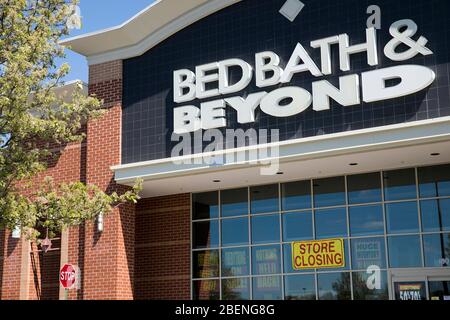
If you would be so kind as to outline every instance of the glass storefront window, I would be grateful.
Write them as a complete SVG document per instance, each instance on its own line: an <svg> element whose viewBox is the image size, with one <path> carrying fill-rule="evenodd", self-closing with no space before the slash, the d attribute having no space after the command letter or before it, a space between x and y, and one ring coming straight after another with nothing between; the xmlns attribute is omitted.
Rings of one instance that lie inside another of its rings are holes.
<svg viewBox="0 0 450 320"><path fill-rule="evenodd" d="M193 194L192 198L193 206L193 213L192 211L193 220L202 219L208 219L215 218L219 217L218 194L217 190L212 192L208 192L204 193Z"/></svg>
<svg viewBox="0 0 450 320"><path fill-rule="evenodd" d="M306 274L304 275L292 275L284 277L285 297L286 300L316 300L315 283L315 279L314 274Z"/></svg>
<svg viewBox="0 0 450 320"><path fill-rule="evenodd" d="M227 300L250 300L250 293L249 278L231 278L229 279L222 279L222 299Z"/></svg>
<svg viewBox="0 0 450 320"><path fill-rule="evenodd" d="M357 270L364 270L373 265L378 267L381 269L386 268L386 262L385 241L384 237L377 237L373 238L360 238L351 240L352 262L352 269Z"/></svg>
<svg viewBox="0 0 450 320"><path fill-rule="evenodd" d="M381 183L380 172L374 173L353 175L347 177L348 195L348 200L350 204L355 204L377 202L381 202L382 199L381 194Z"/></svg>
<svg viewBox="0 0 450 320"><path fill-rule="evenodd" d="M213 248L219 246L219 229L218 220L209 221L193 222L193 249L200 248L207 248L211 247Z"/></svg>
<svg viewBox="0 0 450 320"><path fill-rule="evenodd" d="M409 233L418 232L419 228L417 202L415 201L413 202L404 202L392 203L386 204L386 211L387 233Z"/></svg>
<svg viewBox="0 0 450 320"><path fill-rule="evenodd" d="M422 266L420 244L420 237L415 235L409 236L394 236L388 237L389 264L393 268L397 268L418 267Z"/></svg>
<svg viewBox="0 0 450 320"><path fill-rule="evenodd" d="M318 288L319 300L351 300L350 278L350 274L347 272L342 272L338 273L318 273Z"/></svg>
<svg viewBox="0 0 450 320"><path fill-rule="evenodd" d="M388 288L386 271L380 271L378 275L375 271L370 273L366 272L352 272L353 294L355 300L388 300ZM379 277L379 279L376 278Z"/></svg>
<svg viewBox="0 0 450 320"><path fill-rule="evenodd" d="M274 185L256 186L250 188L251 204L251 214L260 213L277 212L279 209L279 199L278 184L272 184Z"/></svg>
<svg viewBox="0 0 450 320"><path fill-rule="evenodd" d="M222 249L222 264L221 269L222 277L230 277L248 275L249 273L249 249L245 247L243 248L234 248Z"/></svg>
<svg viewBox="0 0 450 320"><path fill-rule="evenodd" d="M388 299L387 278L390 268L434 268L443 272L450 267L450 196L447 192L449 165L422 168L396 170L329 178L292 182L192 194L192 294L195 299L290 299L346 299L369 300ZM292 262L292 242L326 239L343 238L344 244L345 266L338 268L321 268L294 270ZM434 289L436 297L441 293Z"/></svg>
<svg viewBox="0 0 450 320"><path fill-rule="evenodd" d="M315 210L316 238L319 239L339 237L347 236L347 227L346 208L337 208L335 209L331 209Z"/></svg>
<svg viewBox="0 0 450 320"><path fill-rule="evenodd" d="M298 210L311 208L311 184L309 180L303 181L284 183L281 185L282 195L282 210L286 211L291 210Z"/></svg>
<svg viewBox="0 0 450 320"><path fill-rule="evenodd" d="M313 238L313 234L312 211L307 211L305 212L291 212L282 214L283 224L283 241L309 240Z"/></svg>
<svg viewBox="0 0 450 320"><path fill-rule="evenodd" d="M435 166L428 167L418 168L418 174L420 197L427 197L450 196L450 164L443 165Z"/></svg>
<svg viewBox="0 0 450 320"><path fill-rule="evenodd" d="M226 217L244 215L248 214L248 188L238 188L240 189L225 190L221 191L220 197L221 199L221 216Z"/></svg>
<svg viewBox="0 0 450 320"><path fill-rule="evenodd" d="M438 200L424 200L420 202L421 211L422 227L423 231L427 232L444 231L450 231L450 199L442 199Z"/></svg>
<svg viewBox="0 0 450 320"><path fill-rule="evenodd" d="M193 283L193 298L196 300L218 300L220 297L220 287L219 280L194 280Z"/></svg>
<svg viewBox="0 0 450 320"><path fill-rule="evenodd" d="M275 274L279 274L281 271L281 264L280 245L273 245L271 246L264 246L252 247L252 265L253 275Z"/></svg>
<svg viewBox="0 0 450 320"><path fill-rule="evenodd" d="M314 203L315 207L337 206L345 204L345 177L335 177L333 178L317 179L313 181L314 195Z"/></svg>
<svg viewBox="0 0 450 320"><path fill-rule="evenodd" d="M424 247L425 265L427 267L450 267L450 234L429 234L423 236Z"/></svg>
<svg viewBox="0 0 450 320"><path fill-rule="evenodd" d="M193 274L194 278L213 278L219 276L219 250L211 250L205 251L193 251L193 268L194 272Z"/></svg>
<svg viewBox="0 0 450 320"><path fill-rule="evenodd" d="M244 218L239 218L225 219L221 220L221 228L222 246L232 246L248 244L249 243L248 228L248 218L246 217Z"/></svg>
<svg viewBox="0 0 450 320"><path fill-rule="evenodd" d="M280 223L279 219L280 219L279 215L263 215L261 216L253 216L251 219L251 225L252 243L254 244L271 243L280 242Z"/></svg>
<svg viewBox="0 0 450 320"><path fill-rule="evenodd" d="M373 235L384 234L384 227L383 210L381 205L371 205L367 206L358 206L349 208L349 214L350 232L351 236L360 236Z"/></svg>
<svg viewBox="0 0 450 320"><path fill-rule="evenodd" d="M253 290L253 300L279 300L282 298L281 281L281 276L264 276L262 277L257 277L253 278L253 284L252 282Z"/></svg>
<svg viewBox="0 0 450 320"><path fill-rule="evenodd" d="M403 169L401 170L387 171L383 173L384 185L384 193L386 201L396 200L411 199L416 199L416 192L415 169Z"/></svg>

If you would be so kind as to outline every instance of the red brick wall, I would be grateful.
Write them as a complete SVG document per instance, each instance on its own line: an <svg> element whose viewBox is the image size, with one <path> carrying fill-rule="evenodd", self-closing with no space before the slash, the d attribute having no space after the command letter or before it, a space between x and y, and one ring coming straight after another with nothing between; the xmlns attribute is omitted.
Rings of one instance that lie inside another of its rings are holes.
<svg viewBox="0 0 450 320"><path fill-rule="evenodd" d="M135 278L135 299L190 299L190 194L180 194L171 196L143 199L137 204L136 213L136 233Z"/></svg>
<svg viewBox="0 0 450 320"><path fill-rule="evenodd" d="M95 223L91 222L79 228L74 228L69 231L69 263L77 264L82 272L81 291L71 293L68 298L75 299L133 299L134 263L134 205L128 204L116 209L104 219L104 233L97 232ZM95 184L107 192L118 191L125 191L124 187L115 184L113 173L109 167L120 164L121 152L121 108L122 86L122 61L114 61L90 67L90 75L89 92L104 100L104 106L108 111L99 119L90 122L87 127L86 174L86 183Z"/></svg>
<svg viewBox="0 0 450 320"><path fill-rule="evenodd" d="M20 296L20 271L21 259L22 241L19 239L13 239L11 236L9 231L0 231L0 282L1 286L0 297L3 300L17 300Z"/></svg>

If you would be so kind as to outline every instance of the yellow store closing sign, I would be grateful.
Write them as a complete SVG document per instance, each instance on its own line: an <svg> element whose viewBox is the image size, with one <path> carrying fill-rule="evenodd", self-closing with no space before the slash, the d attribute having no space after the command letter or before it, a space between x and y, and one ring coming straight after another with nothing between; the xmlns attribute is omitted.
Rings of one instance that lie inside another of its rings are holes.
<svg viewBox="0 0 450 320"><path fill-rule="evenodd" d="M341 237L340 239L333 239L319 240L295 242L292 243L292 259L293 269L296 270L316 268L330 268L345 267L344 241Z"/></svg>

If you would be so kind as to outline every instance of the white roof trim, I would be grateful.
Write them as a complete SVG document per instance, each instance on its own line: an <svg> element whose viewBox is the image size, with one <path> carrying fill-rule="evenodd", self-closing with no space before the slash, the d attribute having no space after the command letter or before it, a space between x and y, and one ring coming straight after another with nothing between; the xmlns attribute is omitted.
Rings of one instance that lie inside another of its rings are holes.
<svg viewBox="0 0 450 320"><path fill-rule="evenodd" d="M72 50L87 57L89 65L97 64L115 60L125 59L141 55L153 47L177 32L199 20L230 5L242 1L239 0L157 0L148 7L127 21L118 26L62 40L61 44L68 47Z"/></svg>
<svg viewBox="0 0 450 320"><path fill-rule="evenodd" d="M218 172L241 168L249 168L255 166L260 159L253 161L238 162L234 160L228 163L226 162L222 165L209 165L201 161L197 164L193 159L200 159L206 156L214 156L252 149L269 148L273 146L279 146L279 158L280 163L310 159L315 159L359 152L363 152L445 141L450 141L450 116L411 122L338 133L284 141L263 145L259 145L234 149L227 149L208 153L204 153L125 164L112 166L111 170L115 172L115 181L120 184L132 185L136 178L142 178L146 181L197 174L208 172ZM187 164L177 164L174 162L184 160L192 160Z"/></svg>

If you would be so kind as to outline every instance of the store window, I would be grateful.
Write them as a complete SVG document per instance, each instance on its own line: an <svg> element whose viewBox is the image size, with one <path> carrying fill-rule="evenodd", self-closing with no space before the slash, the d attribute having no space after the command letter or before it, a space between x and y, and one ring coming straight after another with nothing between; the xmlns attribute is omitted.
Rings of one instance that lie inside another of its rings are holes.
<svg viewBox="0 0 450 320"><path fill-rule="evenodd" d="M197 299L285 299L289 300L332 299L380 300L388 298L388 275L391 269L450 268L450 194L448 190L450 165L406 169L248 187L192 194L192 298ZM293 262L292 242L310 240L343 239L345 265L337 267L295 269Z"/></svg>
<svg viewBox="0 0 450 320"><path fill-rule="evenodd" d="M319 300L351 300L350 279L350 273L346 272L345 273L339 272L341 273L322 273L318 274L318 286Z"/></svg>
<svg viewBox="0 0 450 320"><path fill-rule="evenodd" d="M350 230L351 236L362 236L377 235L384 234L384 228L383 209L381 205L370 205L368 206L357 206L349 208Z"/></svg>
<svg viewBox="0 0 450 320"><path fill-rule="evenodd" d="M420 202L421 209L422 227L423 231L427 232L450 231L450 199L435 199L433 200L424 200Z"/></svg>
<svg viewBox="0 0 450 320"><path fill-rule="evenodd" d="M333 178L317 179L313 181L314 195L314 206L318 207L337 206L345 204L345 183L344 177L335 177Z"/></svg>
<svg viewBox="0 0 450 320"><path fill-rule="evenodd" d="M424 198L427 197L435 197L450 196L450 164L446 164L446 165L418 168L418 174L419 184L420 196Z"/></svg>
<svg viewBox="0 0 450 320"><path fill-rule="evenodd" d="M303 181L293 182L281 184L282 196L282 210L286 211L293 210L298 210L311 208L311 183L308 179L307 181Z"/></svg>
<svg viewBox="0 0 450 320"><path fill-rule="evenodd" d="M386 201L394 200L415 199L416 197L416 188L415 169L403 169L401 170L387 171L383 173L384 189L384 196Z"/></svg>
<svg viewBox="0 0 450 320"><path fill-rule="evenodd" d="M363 174L348 176L347 180L348 190L348 200L350 204L366 203L377 202L381 202L381 181L380 172L375 173Z"/></svg>

